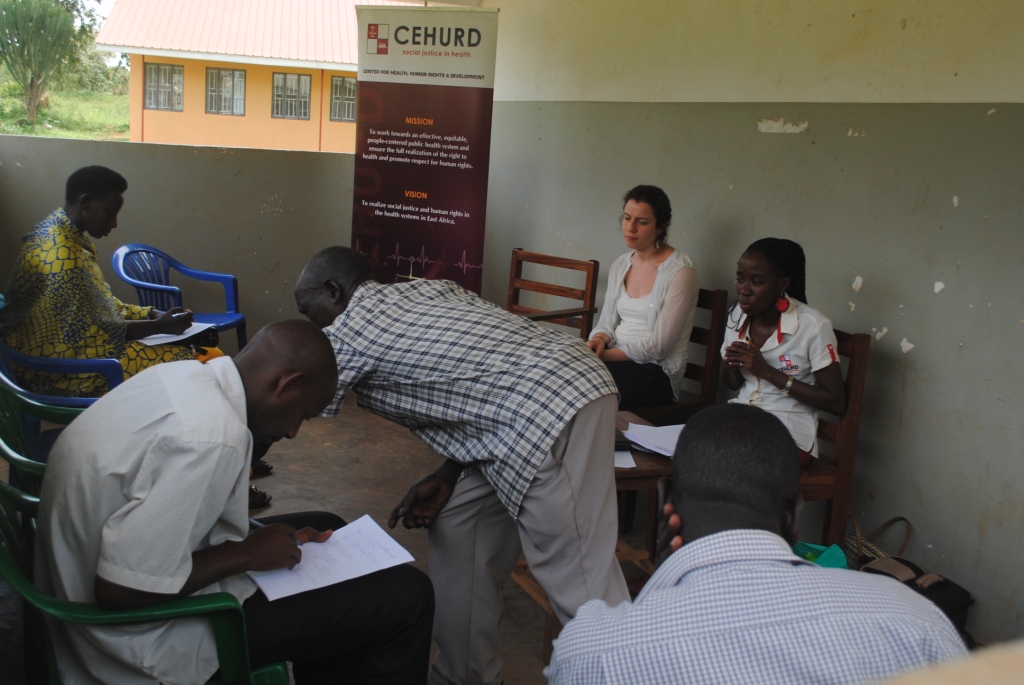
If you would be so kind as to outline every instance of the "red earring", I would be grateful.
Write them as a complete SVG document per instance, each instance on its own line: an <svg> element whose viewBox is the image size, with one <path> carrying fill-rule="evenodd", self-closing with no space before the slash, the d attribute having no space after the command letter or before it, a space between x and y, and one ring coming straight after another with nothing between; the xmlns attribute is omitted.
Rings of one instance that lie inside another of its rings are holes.
<svg viewBox="0 0 1024 685"><path fill-rule="evenodd" d="M775 301L775 307L781 314L789 310L790 304L788 299L784 293Z"/></svg>

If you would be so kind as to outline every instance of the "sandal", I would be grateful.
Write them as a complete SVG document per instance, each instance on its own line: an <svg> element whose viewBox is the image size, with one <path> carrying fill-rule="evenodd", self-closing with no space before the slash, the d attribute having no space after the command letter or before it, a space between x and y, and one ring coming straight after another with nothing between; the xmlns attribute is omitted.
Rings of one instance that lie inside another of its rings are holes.
<svg viewBox="0 0 1024 685"><path fill-rule="evenodd" d="M259 459L252 464L252 476L250 477L257 478L264 477L270 475L274 467L262 459Z"/></svg>
<svg viewBox="0 0 1024 685"><path fill-rule="evenodd" d="M270 494L257 488L251 484L249 494L249 501L248 508L251 510L261 508L268 506L272 498Z"/></svg>

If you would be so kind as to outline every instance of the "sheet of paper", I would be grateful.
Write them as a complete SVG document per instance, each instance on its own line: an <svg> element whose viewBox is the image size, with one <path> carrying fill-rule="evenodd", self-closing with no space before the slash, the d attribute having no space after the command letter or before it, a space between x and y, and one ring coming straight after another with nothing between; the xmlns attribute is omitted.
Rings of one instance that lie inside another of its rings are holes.
<svg viewBox="0 0 1024 685"><path fill-rule="evenodd" d="M158 334L139 339L138 342L148 345L160 345L172 343L182 340L214 326L214 324L208 323L193 323L186 331L181 334Z"/></svg>
<svg viewBox="0 0 1024 685"><path fill-rule="evenodd" d="M323 543L309 543L302 545L302 561L293 568L266 572L247 572L270 601L365 575L397 565L413 561L413 556L391 537L366 514L359 519L334 532L330 539Z"/></svg>
<svg viewBox="0 0 1024 685"><path fill-rule="evenodd" d="M614 464L616 468L636 468L636 464L630 451L626 450L616 450L614 454L615 454Z"/></svg>
<svg viewBox="0 0 1024 685"><path fill-rule="evenodd" d="M684 424L658 427L630 423L624 434L641 449L661 454L669 457L673 456L679 436L684 428Z"/></svg>

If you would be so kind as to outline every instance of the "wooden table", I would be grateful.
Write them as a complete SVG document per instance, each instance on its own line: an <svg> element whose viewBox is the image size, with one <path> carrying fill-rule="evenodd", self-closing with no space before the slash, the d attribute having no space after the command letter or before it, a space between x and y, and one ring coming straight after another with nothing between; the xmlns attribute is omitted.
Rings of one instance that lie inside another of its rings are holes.
<svg viewBox="0 0 1024 685"><path fill-rule="evenodd" d="M645 524L646 550L635 550L620 538L617 547L617 555L620 561L632 561L649 573L654 573L655 542L658 519L656 491L658 482L662 477L671 476L671 459L661 455L632 448L631 453L637 468L615 468L616 490L621 492L644 491L648 493L646 510L647 514ZM645 425L651 425L649 422L630 412L618 411L616 426L620 431L625 431L630 423Z"/></svg>

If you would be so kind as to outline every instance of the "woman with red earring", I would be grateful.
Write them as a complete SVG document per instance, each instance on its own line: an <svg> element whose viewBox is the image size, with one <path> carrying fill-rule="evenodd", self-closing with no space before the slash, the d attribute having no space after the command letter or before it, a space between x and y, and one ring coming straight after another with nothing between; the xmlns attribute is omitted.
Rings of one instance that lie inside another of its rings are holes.
<svg viewBox="0 0 1024 685"><path fill-rule="evenodd" d="M836 338L829 319L806 304L805 283L805 256L799 244L787 239L763 238L749 246L737 263L736 290L738 300L729 313L722 353L723 358L722 377L726 386L740 393L730 402L749 404L773 413L786 425L800 450L801 465L818 455L816 436L818 410L838 415L845 410L843 379L838 359Z"/></svg>

